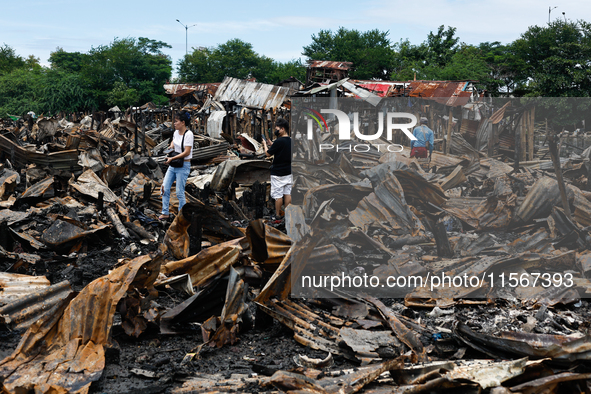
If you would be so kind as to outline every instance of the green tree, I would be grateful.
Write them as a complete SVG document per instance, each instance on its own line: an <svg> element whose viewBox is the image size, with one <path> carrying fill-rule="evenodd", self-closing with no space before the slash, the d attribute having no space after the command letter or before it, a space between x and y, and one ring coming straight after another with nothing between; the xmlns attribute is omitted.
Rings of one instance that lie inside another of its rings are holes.
<svg viewBox="0 0 591 394"><path fill-rule="evenodd" d="M205 48L200 49L195 49L190 53L185 55L178 63L178 82L187 83L201 83L218 82L216 73L211 68L209 60L211 53L214 49Z"/></svg>
<svg viewBox="0 0 591 394"><path fill-rule="evenodd" d="M20 115L30 111L52 115L61 111L70 112L93 108L94 104L89 88L78 74L43 68L28 69L23 67L6 74L0 76L0 117L6 117L7 114Z"/></svg>
<svg viewBox="0 0 591 394"><path fill-rule="evenodd" d="M416 78L421 80L450 79L445 77L453 76L457 79L474 79L473 76L480 75L481 62L475 60L476 54L470 46L463 44L459 44L459 37L455 37L456 28L452 27L445 28L442 24L435 33L430 32L424 42L418 45L413 45L407 40L401 41L393 46L394 52L392 56L392 69L391 78L397 80L408 80ZM468 60L470 64L464 65L459 62Z"/></svg>
<svg viewBox="0 0 591 394"><path fill-rule="evenodd" d="M390 78L392 80L402 81L411 80L415 78L420 79L428 79L424 71L427 48L424 44L418 46L411 44L409 40L407 39L393 45L394 51L392 65L392 72Z"/></svg>
<svg viewBox="0 0 591 394"><path fill-rule="evenodd" d="M448 64L459 49L459 37L455 37L456 27L449 27L445 31L445 26L441 25L438 29L437 33L429 32L426 43L425 62L427 66L444 67Z"/></svg>
<svg viewBox="0 0 591 394"><path fill-rule="evenodd" d="M488 76L481 78L482 85L485 89L494 96L501 94L506 94L513 93L516 87L522 83L522 78L521 71L524 66L522 60L516 57L511 49L511 45L504 45L497 41L493 42L482 42L478 47L482 59L485 61L488 68Z"/></svg>
<svg viewBox="0 0 591 394"><path fill-rule="evenodd" d="M356 30L351 30L341 27L335 32L328 30L322 30L316 35L312 34L312 43L304 47L302 54L310 59L317 60L342 61L353 62L353 67L349 74L352 78L361 79L387 79L393 71L393 58L394 52L388 36L388 31L383 32L376 29L363 32Z"/></svg>
<svg viewBox="0 0 591 394"><path fill-rule="evenodd" d="M476 47L469 45L463 44L458 47L455 52L444 65L440 67L434 66L429 66L429 72L434 79L445 80L473 80L481 82L488 79L489 69L480 52Z"/></svg>
<svg viewBox="0 0 591 394"><path fill-rule="evenodd" d="M90 109L96 106L96 103L91 95L89 87L79 74L60 70L49 69L45 69L42 74L41 85L42 87L39 99L39 110L44 113L49 114L55 114L61 111L68 112L72 112Z"/></svg>
<svg viewBox="0 0 591 394"><path fill-rule="evenodd" d="M574 97L591 95L591 31L591 25L584 21L565 21L557 20L546 26L532 26L515 41L511 45L510 50L515 57L517 66L514 70L522 94L530 96L541 96L552 97L567 96Z"/></svg>
<svg viewBox="0 0 591 394"><path fill-rule="evenodd" d="M274 61L271 65L269 70L265 79L266 82L272 84L276 84L291 77L298 79L300 81L305 82L306 74L306 67L302 63L300 59L296 59L283 63Z"/></svg>
<svg viewBox="0 0 591 394"><path fill-rule="evenodd" d="M65 71L74 72L80 72L86 55L79 52L67 52L60 47L57 47L55 51L50 53L49 62L51 63L51 67L57 69Z"/></svg>
<svg viewBox="0 0 591 394"><path fill-rule="evenodd" d="M122 81L116 81L113 88L109 93L107 98L107 102L109 105L118 106L120 109L127 108L137 102L140 96L139 92L133 88L129 88Z"/></svg>
<svg viewBox="0 0 591 394"><path fill-rule="evenodd" d="M171 47L167 44L162 42L141 37L137 40L133 38L116 39L108 46L93 47L83 59L80 74L88 81L100 107L104 108L108 106L107 99L115 87L116 82L121 82L129 89L134 89L139 93L138 104L151 101L158 105L168 102L164 93L163 84L170 79L172 70L170 57L164 54L160 49Z"/></svg>
<svg viewBox="0 0 591 394"><path fill-rule="evenodd" d="M0 46L0 75L6 74L16 69L25 67L27 64L25 60L20 56L16 54L15 50L6 44L2 45L4 46Z"/></svg>
<svg viewBox="0 0 591 394"><path fill-rule="evenodd" d="M226 76L243 79L252 78L264 83L275 84L292 76L300 79L305 77L305 68L298 59L285 63L277 62L270 58L255 52L251 44L238 39L232 39L216 47L195 49L178 62L179 82L188 83L200 83L221 82Z"/></svg>
<svg viewBox="0 0 591 394"><path fill-rule="evenodd" d="M39 70L30 70L23 67L12 70L14 71L0 75L0 117L5 118L8 114L15 115L21 115L28 111L33 111L37 113L41 113L42 109L40 104L43 87L43 72Z"/></svg>
<svg viewBox="0 0 591 394"><path fill-rule="evenodd" d="M258 72L261 62L267 59L258 55L253 49L251 44L238 39L232 39L223 44L219 45L211 54L209 58L209 63L216 74L216 78L219 82L226 76L230 76L241 79L260 76Z"/></svg>

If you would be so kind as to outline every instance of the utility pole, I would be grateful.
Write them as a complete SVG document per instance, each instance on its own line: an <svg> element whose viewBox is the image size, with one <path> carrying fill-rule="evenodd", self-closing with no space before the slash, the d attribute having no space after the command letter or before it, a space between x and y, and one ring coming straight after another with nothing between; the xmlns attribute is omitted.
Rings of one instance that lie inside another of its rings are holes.
<svg viewBox="0 0 591 394"><path fill-rule="evenodd" d="M197 25L198 24L190 25L192 26L184 25L179 19L175 20L184 27L186 31L186 54L188 54L188 29Z"/></svg>
<svg viewBox="0 0 591 394"><path fill-rule="evenodd" d="M553 7L549 6L549 11L548 24L550 24L550 15L552 10L558 7L556 6Z"/></svg>

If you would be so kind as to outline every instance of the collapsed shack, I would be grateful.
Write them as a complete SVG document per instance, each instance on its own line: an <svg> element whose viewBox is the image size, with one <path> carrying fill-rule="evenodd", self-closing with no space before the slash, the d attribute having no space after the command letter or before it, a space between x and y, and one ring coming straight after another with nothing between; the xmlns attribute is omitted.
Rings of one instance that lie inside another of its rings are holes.
<svg viewBox="0 0 591 394"><path fill-rule="evenodd" d="M270 221L268 167L259 143L278 116L291 116L294 124L309 122L288 97L296 95L290 89L227 78L223 83L175 89L173 109L189 109L193 114L196 144L185 207L179 212L173 195L174 220L166 224L156 220L160 207L159 187L163 176L162 154L172 134L170 109L134 108L123 116L78 122L50 119L32 126L10 124L1 131L0 208L0 380L5 392L119 392L137 388L176 392L393 392L408 393L453 391L511 393L589 392L589 320L591 193L588 188L589 149L557 160L566 185L562 194L545 127L535 124L535 106L480 102L470 83L433 83L431 94L423 81L404 83L401 88L369 89L364 82L339 79L304 89L297 94L310 102L321 96L356 97L362 123L383 98L403 95L405 108L417 116L427 115L436 134L436 150L427 167L411 157L401 132L393 137L405 147L400 152L349 149L356 141L339 144L332 133L322 133L312 142L301 137L295 147L293 205L286 209L284 221ZM371 294L337 286L303 286L300 277L333 278L343 274L353 277L400 278L454 277L485 278L478 285L436 289L406 283ZM321 152L319 142L341 146L341 151ZM570 136L563 132L558 136L557 151L563 150ZM446 99L432 92L440 88L450 92ZM538 279L543 286L519 286ZM506 284L489 283L504 276ZM328 119L327 126L333 130L337 123Z"/></svg>

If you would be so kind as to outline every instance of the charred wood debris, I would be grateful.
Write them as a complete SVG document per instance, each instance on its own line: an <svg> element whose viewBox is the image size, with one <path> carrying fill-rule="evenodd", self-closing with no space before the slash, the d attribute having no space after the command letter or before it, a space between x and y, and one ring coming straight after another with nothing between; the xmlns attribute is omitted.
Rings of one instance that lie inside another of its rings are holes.
<svg viewBox="0 0 591 394"><path fill-rule="evenodd" d="M87 393L123 350L117 341L135 344L147 331L156 332L161 343L198 328L202 339L181 351L186 355L172 362L179 367L171 374L148 368L133 368L129 373L163 387L166 392L419 393L449 392L482 393L591 392L590 308L586 297L591 288L591 204L588 148L557 156L567 135L545 137L545 127L534 123L533 108L498 108L479 120L470 119L475 97L454 104L423 98L421 111L428 114L436 134L436 149L429 164L409 158L408 147L392 161L388 152L320 154L315 166L294 160L294 195L283 220L275 220L269 193L269 165L259 141L271 135L276 117L290 118L290 96L330 93L318 84L296 91L297 80L274 86L227 78L222 84L166 85L172 105L163 109L151 105L84 116L3 122L0 137L0 340L0 379L4 393ZM531 277L532 272L571 273L576 286L541 289L503 288L504 294L479 294L463 289L432 295L422 289L382 298L344 292L307 299L291 297L291 266L299 261L313 262L355 273L423 275L428 271L480 274L486 270L509 270ZM245 358L250 373L201 374L190 366L225 347L242 347L241 335L274 322L287 328L300 354L280 369ZM172 115L181 108L192 112L196 138L185 207L179 213L174 189L171 193L172 218L166 222L158 221L164 153L172 135ZM342 80L336 87L340 96L372 91L367 82ZM390 86L387 95L408 95ZM325 232L337 234L329 244ZM380 93L376 87L365 99Z"/></svg>

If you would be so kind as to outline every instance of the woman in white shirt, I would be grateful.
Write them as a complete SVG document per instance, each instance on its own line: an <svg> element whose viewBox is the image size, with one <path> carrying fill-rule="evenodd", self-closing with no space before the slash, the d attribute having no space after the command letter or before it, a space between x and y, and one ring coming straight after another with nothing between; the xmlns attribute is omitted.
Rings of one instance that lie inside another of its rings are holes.
<svg viewBox="0 0 591 394"><path fill-rule="evenodd" d="M169 165L161 187L162 203L162 213L159 219L164 220L169 218L169 211L170 191L173 183L176 179L176 193L179 203L179 212L186 202L185 195L185 187L190 171L190 163L193 153L194 136L191 130L189 130L191 115L185 111L181 111L175 116L174 123L175 131L170 145L170 149L174 149L176 155L167 159L165 164ZM177 168L170 166L170 161L179 158L183 158L184 162L183 166Z"/></svg>

